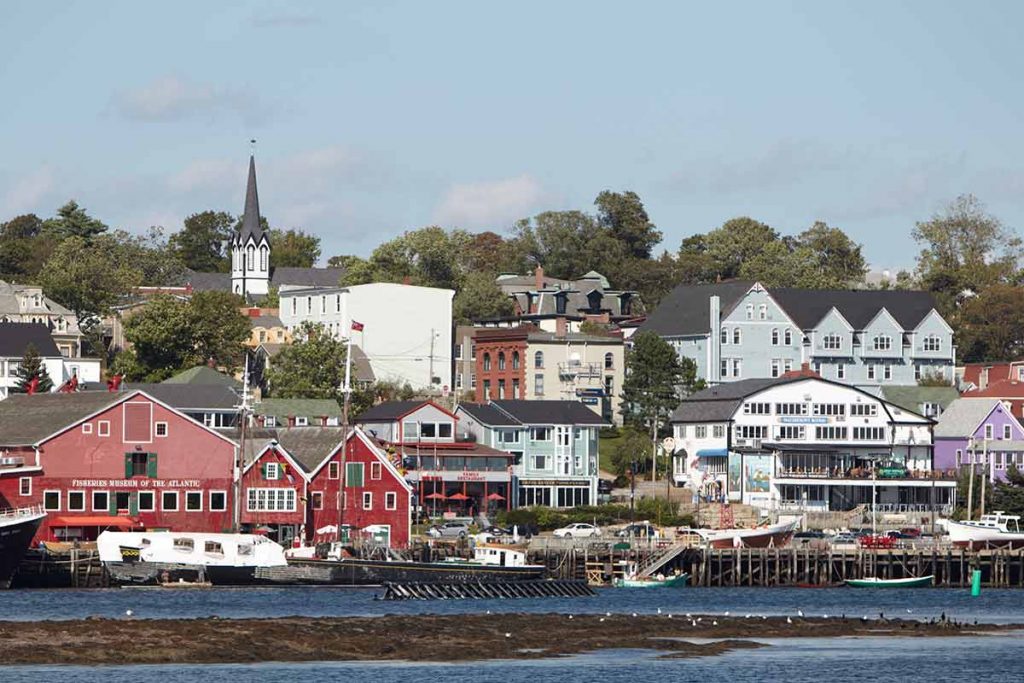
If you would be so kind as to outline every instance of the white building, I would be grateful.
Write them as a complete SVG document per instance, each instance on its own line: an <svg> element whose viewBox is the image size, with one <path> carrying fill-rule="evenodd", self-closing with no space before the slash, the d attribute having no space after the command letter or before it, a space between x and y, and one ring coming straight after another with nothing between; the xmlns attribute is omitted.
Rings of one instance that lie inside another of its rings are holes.
<svg viewBox="0 0 1024 683"><path fill-rule="evenodd" d="M232 262L231 275L232 291L242 296L264 296L268 294L270 279L270 245L268 237L262 227L260 218L254 157L250 157L244 212L240 229L231 242L231 252Z"/></svg>
<svg viewBox="0 0 1024 683"><path fill-rule="evenodd" d="M388 283L373 283L348 287L322 288L281 288L279 318L292 334L305 322L323 325L335 339L344 339L349 335L354 322L362 325L362 330L352 331L353 342L361 347L378 381L408 382L414 388L452 389L452 314L453 290Z"/></svg>
<svg viewBox="0 0 1024 683"><path fill-rule="evenodd" d="M674 478L677 485L685 485L713 499L729 499L765 509L789 509L839 511L871 506L874 486L878 510L907 513L949 510L955 501L956 479L933 467L933 421L854 387L800 372L782 378L745 380L716 386L686 397L671 417L675 441Z"/></svg>
<svg viewBox="0 0 1024 683"><path fill-rule="evenodd" d="M45 325L56 343L61 355L70 358L80 358L82 354L82 343L83 337L77 317L73 312L44 295L42 288L37 286L14 284L0 280L0 322L23 323L39 323Z"/></svg>
<svg viewBox="0 0 1024 683"><path fill-rule="evenodd" d="M55 390L76 375L81 386L100 382L100 360L93 358L66 358L58 347L46 326L40 323L22 323L0 322L0 400L5 399L18 382L17 371L29 345L34 346L40 357Z"/></svg>

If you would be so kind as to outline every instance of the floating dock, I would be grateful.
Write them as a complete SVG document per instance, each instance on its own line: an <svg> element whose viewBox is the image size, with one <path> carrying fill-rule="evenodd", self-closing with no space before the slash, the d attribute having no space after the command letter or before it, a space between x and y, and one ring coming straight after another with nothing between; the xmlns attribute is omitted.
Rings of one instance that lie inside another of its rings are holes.
<svg viewBox="0 0 1024 683"><path fill-rule="evenodd" d="M585 597L595 595L595 591L583 580L530 580L510 582L475 582L453 583L433 582L385 583L386 590L382 600L425 600L448 599L507 599L563 597Z"/></svg>

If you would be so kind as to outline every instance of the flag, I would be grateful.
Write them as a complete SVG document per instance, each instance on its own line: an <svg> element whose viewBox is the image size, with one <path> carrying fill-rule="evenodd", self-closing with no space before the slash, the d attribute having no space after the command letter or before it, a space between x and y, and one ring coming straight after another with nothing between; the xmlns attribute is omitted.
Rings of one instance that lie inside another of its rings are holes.
<svg viewBox="0 0 1024 683"><path fill-rule="evenodd" d="M357 331L362 332L364 329L364 325L361 323L353 320L351 324L352 331Z"/></svg>

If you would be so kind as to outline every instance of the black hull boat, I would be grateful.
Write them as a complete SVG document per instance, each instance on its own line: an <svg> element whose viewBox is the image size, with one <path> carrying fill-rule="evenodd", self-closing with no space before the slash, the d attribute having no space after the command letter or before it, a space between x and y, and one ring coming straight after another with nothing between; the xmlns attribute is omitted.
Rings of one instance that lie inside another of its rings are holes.
<svg viewBox="0 0 1024 683"><path fill-rule="evenodd" d="M383 585L389 583L406 583L413 582L436 583L503 582L530 581L543 578L546 570L543 566L521 566L513 567L465 562L433 562L393 561L346 558L341 560L317 559L290 559L286 567L256 568L255 582L267 584L330 585ZM218 582L216 578L210 577L214 584Z"/></svg>
<svg viewBox="0 0 1024 683"><path fill-rule="evenodd" d="M37 508L7 510L0 512L0 589L8 589L13 578L41 524L46 516L45 512Z"/></svg>

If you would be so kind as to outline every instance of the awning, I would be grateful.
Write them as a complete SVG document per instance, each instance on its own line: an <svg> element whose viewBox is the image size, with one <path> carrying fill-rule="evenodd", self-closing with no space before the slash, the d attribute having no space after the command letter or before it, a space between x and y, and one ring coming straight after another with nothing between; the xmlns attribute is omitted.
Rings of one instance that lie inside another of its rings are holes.
<svg viewBox="0 0 1024 683"><path fill-rule="evenodd" d="M699 457L728 457L728 449L724 448L710 448L708 449L701 449L697 451L696 456Z"/></svg>
<svg viewBox="0 0 1024 683"><path fill-rule="evenodd" d="M86 515L88 516L63 516L54 518L50 523L50 526L61 527L108 527L131 528L137 525L130 518L119 516Z"/></svg>

